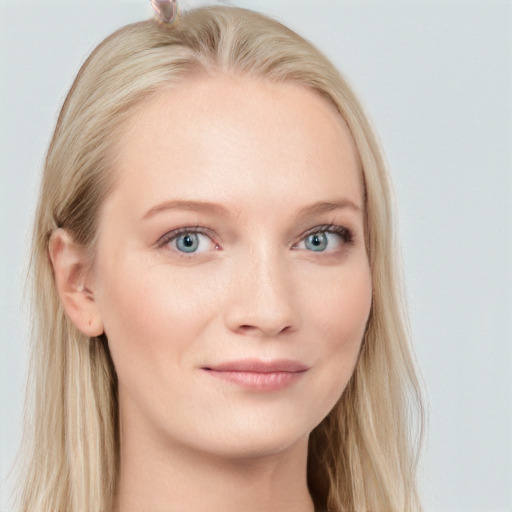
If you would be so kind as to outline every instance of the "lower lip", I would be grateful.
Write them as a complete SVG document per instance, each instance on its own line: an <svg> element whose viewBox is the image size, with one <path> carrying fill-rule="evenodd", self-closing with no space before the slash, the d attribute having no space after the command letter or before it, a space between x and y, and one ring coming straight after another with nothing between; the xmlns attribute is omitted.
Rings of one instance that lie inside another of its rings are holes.
<svg viewBox="0 0 512 512"><path fill-rule="evenodd" d="M218 371L209 369L205 369L211 376L233 383L245 388L257 391L265 392L278 391L286 388L290 386L300 379L304 372L289 372L279 371L266 373L262 372L234 371Z"/></svg>

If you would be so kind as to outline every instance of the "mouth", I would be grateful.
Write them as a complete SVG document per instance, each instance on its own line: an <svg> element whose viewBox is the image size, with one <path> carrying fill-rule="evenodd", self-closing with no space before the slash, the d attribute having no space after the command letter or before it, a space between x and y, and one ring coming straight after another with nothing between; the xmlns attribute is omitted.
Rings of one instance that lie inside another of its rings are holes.
<svg viewBox="0 0 512 512"><path fill-rule="evenodd" d="M247 360L230 361L210 366L201 367L202 370L211 376L245 388L256 391L265 392L278 391L287 388L299 380L309 369L309 367L297 361L283 359L279 360L265 361L254 359L245 359Z"/></svg>

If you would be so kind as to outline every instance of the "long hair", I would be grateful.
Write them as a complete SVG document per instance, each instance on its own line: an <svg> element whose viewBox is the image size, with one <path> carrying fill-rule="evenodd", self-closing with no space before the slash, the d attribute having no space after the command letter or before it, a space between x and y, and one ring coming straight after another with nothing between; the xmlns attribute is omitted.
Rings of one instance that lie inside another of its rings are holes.
<svg viewBox="0 0 512 512"><path fill-rule="evenodd" d="M308 484L317 509L338 512L421 511L416 479L417 451L423 430L424 412L421 390L410 345L393 219L392 196L386 165L370 125L355 95L331 63L311 44L276 21L244 9L218 6L187 11L170 27L151 20L128 25L104 40L83 64L62 108L46 158L34 228L31 267L33 288L34 318L30 378L28 390L18 502L19 510L34 512L108 512L115 497L119 455L117 379L105 336L86 338L70 321L60 304L48 255L48 241L53 229L64 227L93 254L98 210L113 185L111 169L115 164L112 152L122 124L143 98L195 72L208 74L220 71L279 82L293 82L319 94L334 105L349 126L361 160L365 195L366 240L373 281L372 307L356 368L349 384L335 407L310 435L308 462Z"/></svg>

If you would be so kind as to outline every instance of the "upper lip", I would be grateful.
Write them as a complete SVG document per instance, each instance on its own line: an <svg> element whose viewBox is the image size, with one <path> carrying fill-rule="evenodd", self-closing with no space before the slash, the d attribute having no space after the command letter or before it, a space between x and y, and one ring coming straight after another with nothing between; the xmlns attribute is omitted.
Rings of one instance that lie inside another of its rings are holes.
<svg viewBox="0 0 512 512"><path fill-rule="evenodd" d="M240 359L242 360L227 361L216 364L203 366L202 368L206 370L211 370L221 372L244 372L263 373L286 372L293 373L304 372L310 368L306 365L297 361L286 359L265 360L255 359Z"/></svg>

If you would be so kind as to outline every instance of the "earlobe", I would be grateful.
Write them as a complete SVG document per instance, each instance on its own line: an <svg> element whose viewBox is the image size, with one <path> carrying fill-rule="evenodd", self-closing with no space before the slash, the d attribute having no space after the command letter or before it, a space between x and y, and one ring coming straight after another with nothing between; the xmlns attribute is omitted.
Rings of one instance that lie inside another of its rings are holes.
<svg viewBox="0 0 512 512"><path fill-rule="evenodd" d="M90 274L90 269L88 256L84 247L77 243L74 239L65 229L59 228L52 232L48 245L49 256L53 269L55 282L63 307L74 324L81 332L90 337L100 336L103 332L103 325L94 295Z"/></svg>

